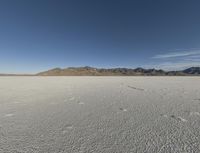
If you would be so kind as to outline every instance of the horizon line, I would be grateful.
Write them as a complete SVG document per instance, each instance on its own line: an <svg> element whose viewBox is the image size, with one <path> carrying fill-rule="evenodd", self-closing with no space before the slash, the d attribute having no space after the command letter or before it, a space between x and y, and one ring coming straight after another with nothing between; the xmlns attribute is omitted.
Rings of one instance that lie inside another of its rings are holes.
<svg viewBox="0 0 200 153"><path fill-rule="evenodd" d="M108 69L106 70L113 69L129 69L133 70L137 69L141 68L139 69L150 70L161 70L165 72L175 72L182 71L186 69L196 67L200 67L200 66L193 66L186 68L184 68L180 70L165 70L161 68L149 67L147 68L140 66L134 68L128 67L106 67L108 68L104 67L100 67L86 66L71 66L67 67L56 67L45 70L43 70L36 72L16 72L18 73L14 72L15 73L9 72L8 73L0 72L1 77L3 75L24 75L22 76L31 75L37 75L39 73L48 71L56 69L61 69L61 70L73 68L75 69L80 68L86 68L101 69Z"/></svg>

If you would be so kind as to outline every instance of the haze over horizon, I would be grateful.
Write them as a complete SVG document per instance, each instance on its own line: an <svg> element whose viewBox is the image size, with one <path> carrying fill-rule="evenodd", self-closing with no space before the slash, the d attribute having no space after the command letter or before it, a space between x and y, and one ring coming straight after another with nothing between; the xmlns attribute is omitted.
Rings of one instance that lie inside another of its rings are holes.
<svg viewBox="0 0 200 153"><path fill-rule="evenodd" d="M133 68L139 67L148 68L155 68L167 70L179 70L194 66L200 66L200 19L200 1L196 0L186 1L188 0L179 0L175 1L171 0L165 1L153 0L155 1L141 0L134 1L104 0L99 1L89 0L82 1L78 0L74 1L70 0L66 1L62 0L45 0L41 1L37 0L32 1L20 0L16 1L8 0L0 0L0 73L35 73L57 67L65 68L66 67L88 66L100 68L122 67Z"/></svg>

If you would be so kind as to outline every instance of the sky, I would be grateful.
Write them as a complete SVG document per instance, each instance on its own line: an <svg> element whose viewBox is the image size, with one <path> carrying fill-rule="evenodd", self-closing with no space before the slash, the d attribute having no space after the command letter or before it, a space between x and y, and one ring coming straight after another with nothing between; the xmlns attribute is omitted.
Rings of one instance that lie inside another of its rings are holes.
<svg viewBox="0 0 200 153"><path fill-rule="evenodd" d="M69 67L88 66L102 68L121 67L134 68L138 67L164 69L165 70L179 70L193 66L200 66L200 0L102 0L0 0L0 73L34 73L53 68L58 67L64 68Z"/></svg>

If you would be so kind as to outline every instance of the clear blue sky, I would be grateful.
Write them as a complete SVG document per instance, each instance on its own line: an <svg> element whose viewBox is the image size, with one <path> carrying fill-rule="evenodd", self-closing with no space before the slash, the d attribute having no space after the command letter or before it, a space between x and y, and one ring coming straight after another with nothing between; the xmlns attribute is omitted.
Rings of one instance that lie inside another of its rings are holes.
<svg viewBox="0 0 200 153"><path fill-rule="evenodd" d="M129 68L141 67L150 68L148 67L161 68L168 70L175 69L182 69L191 66L200 66L200 0L102 0L9 0L0 0L0 73L32 73L56 67L81 66L106 67L131 67Z"/></svg>

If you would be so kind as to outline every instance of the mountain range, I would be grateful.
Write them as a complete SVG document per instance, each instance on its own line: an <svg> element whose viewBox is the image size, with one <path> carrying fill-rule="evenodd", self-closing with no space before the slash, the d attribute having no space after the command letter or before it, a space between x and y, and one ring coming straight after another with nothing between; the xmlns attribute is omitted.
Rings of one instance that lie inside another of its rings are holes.
<svg viewBox="0 0 200 153"><path fill-rule="evenodd" d="M151 69L137 68L133 69L129 68L108 68L110 69L102 68L97 68L86 66L84 67L70 67L62 69L60 68L56 68L38 73L36 74L0 74L0 76L200 76L200 67L194 67L188 68L184 70L176 71L165 71L161 69Z"/></svg>
<svg viewBox="0 0 200 153"><path fill-rule="evenodd" d="M176 76L195 75L200 75L200 67L193 67L180 71L168 71L153 69L135 68L137 69L125 68L112 68L108 69L102 68L97 68L86 66L84 67L69 67L64 69L58 68L56 68L36 74L38 76Z"/></svg>

